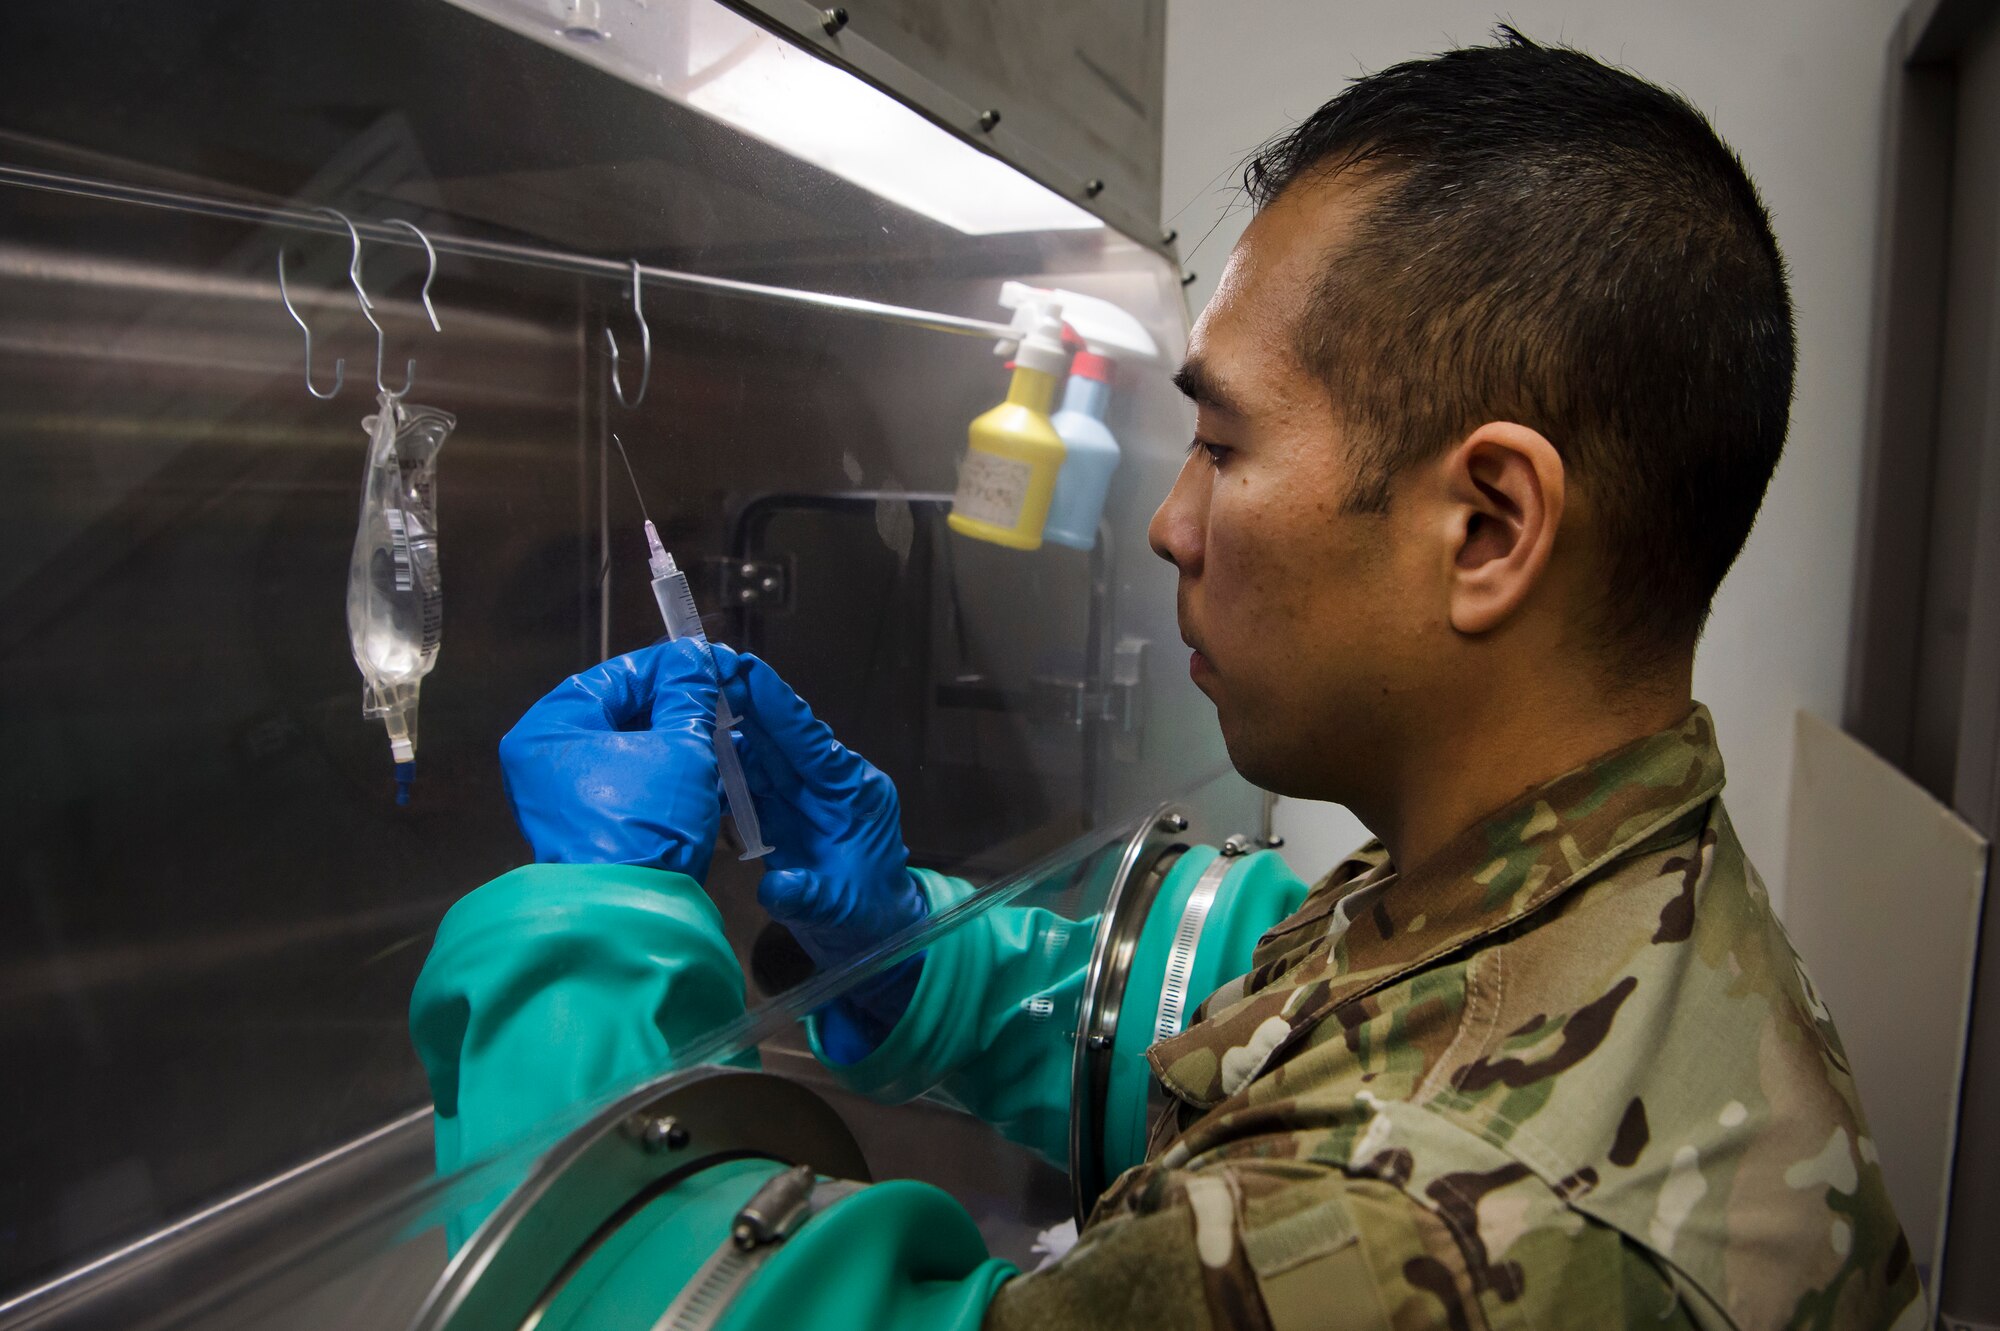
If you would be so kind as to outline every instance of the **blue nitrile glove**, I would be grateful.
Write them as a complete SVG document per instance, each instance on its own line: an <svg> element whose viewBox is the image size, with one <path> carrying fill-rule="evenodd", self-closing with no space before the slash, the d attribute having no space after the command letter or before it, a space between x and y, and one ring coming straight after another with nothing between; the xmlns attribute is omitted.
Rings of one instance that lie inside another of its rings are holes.
<svg viewBox="0 0 2000 1331"><path fill-rule="evenodd" d="M665 642L613 659L570 678L533 705L499 744L504 783L515 817L540 863L626 864L660 868L701 879L711 860L721 812L712 734L718 694L696 642Z"/></svg>
<svg viewBox="0 0 2000 1331"><path fill-rule="evenodd" d="M785 924L823 971L850 959L928 915L928 898L908 866L896 787L885 774L841 743L776 672L754 655L717 647L714 654L741 731L740 750L766 841L772 846L757 895L770 916ZM823 1014L825 1048L836 1061L849 1062L878 1045L907 1005L920 971L920 956L858 986Z"/></svg>

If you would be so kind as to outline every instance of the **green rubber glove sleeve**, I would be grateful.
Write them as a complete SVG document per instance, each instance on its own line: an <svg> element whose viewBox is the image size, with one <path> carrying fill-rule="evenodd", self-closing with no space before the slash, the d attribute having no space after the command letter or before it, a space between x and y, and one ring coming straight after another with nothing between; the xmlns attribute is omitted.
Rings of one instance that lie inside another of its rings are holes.
<svg viewBox="0 0 2000 1331"><path fill-rule="evenodd" d="M1098 919L1072 921L1042 909L1000 905L931 943L915 990L900 1021L868 1056L844 1066L828 1056L817 1016L807 1023L814 1053L848 1088L879 1101L900 1102L936 1088L1010 1138L1059 1164L1067 1164L1072 1064L1079 999ZM1168 955L1191 893L1218 855L1212 847L1196 846L1176 862L1159 891L1132 966L1106 1110L1114 1143L1107 1143L1109 1159L1121 1168L1142 1158L1150 1068L1144 1063ZM1187 1010L1224 982L1248 970L1256 941L1264 931L1296 910L1308 890L1276 854L1266 851L1232 859L1199 934L1187 995ZM972 893L970 884L928 871L914 871L936 914Z"/></svg>
<svg viewBox="0 0 2000 1331"><path fill-rule="evenodd" d="M786 1242L719 1321L717 1331L958 1331L977 1331L998 1288L1018 1272L1011 1263L990 1256L975 1223L957 1201L933 1186L912 1180L894 1180L867 1187L835 1203Z"/></svg>
<svg viewBox="0 0 2000 1331"><path fill-rule="evenodd" d="M1071 1053L1078 998L1090 954L1095 920L1073 922L1046 910L1002 906L966 923L930 944L910 1006L879 1046L856 1063L840 1064L827 1056L817 1015L807 1022L814 1053L846 1087L881 1102L903 1102L936 1087L1010 1138L1059 1163L1067 1159ZM914 870L935 914L973 893L970 884L927 870Z"/></svg>
<svg viewBox="0 0 2000 1331"><path fill-rule="evenodd" d="M896 1180L859 1189L811 1216L797 1233L763 1254L763 1264L728 1302L715 1326L722 1331L975 1331L999 1286L1016 1272L1011 1264L991 1257L976 1226L959 1203L935 1187L910 1180ZM616 1331L653 1326L716 1251L728 1244L733 1216L761 1184L784 1166L753 1157L713 1165L661 1193L599 1243L551 1301L539 1322L542 1331Z"/></svg>
<svg viewBox="0 0 2000 1331"><path fill-rule="evenodd" d="M558 1119L573 1107L667 1068L673 1049L745 1011L743 976L723 934L719 914L698 885L685 875L635 866L546 864L519 868L477 889L447 911L412 996L409 1029L433 1091L438 1169L442 1174L487 1157Z"/></svg>
<svg viewBox="0 0 2000 1331"><path fill-rule="evenodd" d="M729 1234L734 1217L757 1189L786 1166L762 1157L746 1157L712 1165L671 1185L601 1239L545 1308L533 1331L641 1331L652 1326Z"/></svg>

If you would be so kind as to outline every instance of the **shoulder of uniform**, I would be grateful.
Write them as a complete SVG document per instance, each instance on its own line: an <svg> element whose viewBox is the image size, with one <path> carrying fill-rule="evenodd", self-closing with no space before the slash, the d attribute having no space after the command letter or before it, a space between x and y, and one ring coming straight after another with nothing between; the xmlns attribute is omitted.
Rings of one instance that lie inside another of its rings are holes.
<svg viewBox="0 0 2000 1331"><path fill-rule="evenodd" d="M1246 992L1259 988L1344 923L1342 903L1393 872L1386 849L1373 839L1341 861L1312 885L1296 911L1271 926L1258 941L1252 957L1253 972L1244 986Z"/></svg>
<svg viewBox="0 0 2000 1331"><path fill-rule="evenodd" d="M1370 1166L1315 1157L1221 1159L1183 1170L1160 1170L1094 1219L1089 1231L1110 1231L1185 1206L1211 1313L1233 1309L1239 1314L1217 1324L1389 1331L1391 1327L1522 1324L1557 1329L1623 1325L1639 1304L1663 1327L1687 1326L1664 1315L1677 1306L1669 1276L1614 1231L1577 1213L1529 1170L1505 1159L1493 1168L1493 1151L1474 1142L1442 1151L1431 1149L1454 1134L1449 1125L1438 1123L1420 1162L1375 1160ZM1173 1231L1155 1231L1154 1243L1173 1240Z"/></svg>

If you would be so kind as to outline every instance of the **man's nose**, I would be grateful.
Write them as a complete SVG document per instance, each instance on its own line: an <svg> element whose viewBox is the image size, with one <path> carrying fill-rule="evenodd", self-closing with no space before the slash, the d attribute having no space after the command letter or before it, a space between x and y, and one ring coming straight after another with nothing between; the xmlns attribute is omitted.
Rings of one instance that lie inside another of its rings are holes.
<svg viewBox="0 0 2000 1331"><path fill-rule="evenodd" d="M1191 454L1184 463L1174 485L1153 516L1148 529L1149 544L1156 554L1175 565L1184 577L1200 571L1205 531L1207 481L1210 472L1199 452Z"/></svg>

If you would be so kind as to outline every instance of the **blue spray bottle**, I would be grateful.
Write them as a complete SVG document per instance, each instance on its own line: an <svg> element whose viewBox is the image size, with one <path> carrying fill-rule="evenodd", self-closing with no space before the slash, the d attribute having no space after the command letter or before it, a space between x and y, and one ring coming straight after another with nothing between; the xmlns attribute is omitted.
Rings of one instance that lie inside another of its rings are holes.
<svg viewBox="0 0 2000 1331"><path fill-rule="evenodd" d="M1120 459L1120 449L1106 422L1114 362L1087 349L1074 356L1061 408L1050 421L1067 448L1043 532L1043 539L1084 551L1094 547L1110 483Z"/></svg>

